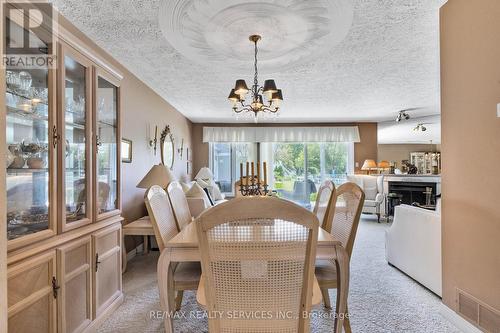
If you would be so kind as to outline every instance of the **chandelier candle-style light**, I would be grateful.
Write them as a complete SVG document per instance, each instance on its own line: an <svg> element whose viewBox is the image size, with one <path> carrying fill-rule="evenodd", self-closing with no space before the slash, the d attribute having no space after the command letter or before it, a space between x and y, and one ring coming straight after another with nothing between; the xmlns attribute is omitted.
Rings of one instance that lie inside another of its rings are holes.
<svg viewBox="0 0 500 333"><path fill-rule="evenodd" d="M251 89L249 90L244 79L237 79L235 86L231 91L228 98L233 105L233 110L236 115L242 114L252 114L256 122L259 114L259 113L276 115L280 109L280 105L283 100L282 91L276 87L275 81L272 79L265 80L263 87L258 85L258 71L257 60L258 50L257 43L262 37L258 35L250 35L249 40L255 44L254 61L254 67L255 71L254 78L254 83ZM246 102L246 96L249 91L251 91L251 96L250 103Z"/></svg>

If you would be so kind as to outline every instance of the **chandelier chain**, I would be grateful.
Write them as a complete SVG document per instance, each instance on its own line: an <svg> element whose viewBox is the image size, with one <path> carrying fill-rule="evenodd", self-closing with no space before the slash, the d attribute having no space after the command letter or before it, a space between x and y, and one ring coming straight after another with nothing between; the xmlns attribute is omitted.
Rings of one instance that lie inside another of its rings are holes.
<svg viewBox="0 0 500 333"><path fill-rule="evenodd" d="M254 85L255 99L258 92L257 90L258 84L258 60L257 58L258 54L257 39L254 43L255 47L254 56L254 67L255 71L254 80Z"/></svg>

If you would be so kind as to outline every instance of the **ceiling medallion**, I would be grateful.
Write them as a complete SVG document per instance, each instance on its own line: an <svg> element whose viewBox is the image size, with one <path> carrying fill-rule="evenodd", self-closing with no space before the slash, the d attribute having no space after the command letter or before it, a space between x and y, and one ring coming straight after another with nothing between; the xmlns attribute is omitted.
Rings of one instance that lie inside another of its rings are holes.
<svg viewBox="0 0 500 333"><path fill-rule="evenodd" d="M248 1L244 0L165 0L161 2L158 14L158 20L163 34L167 42L183 56L196 63L216 71L231 69L236 73L246 73L248 66L248 54L253 46L246 41L244 37L254 34L265 36L264 40L259 42L259 70L271 73L293 68L304 63L310 63L328 52L343 41L349 32L352 25L354 14L353 0L289 0L285 1L267 0Z"/></svg>
<svg viewBox="0 0 500 333"><path fill-rule="evenodd" d="M256 123L260 114L267 115L267 114L276 116L280 110L280 105L283 100L282 91L276 87L275 81L272 79L265 80L264 86L259 86L258 81L258 58L257 60L258 50L257 43L261 40L261 36L257 35L250 35L249 39L254 45L254 81L251 90L249 90L244 79L237 79L235 86L231 91L228 97L233 106L233 112L237 115L243 114L252 116ZM246 94L250 91L250 102L246 104Z"/></svg>

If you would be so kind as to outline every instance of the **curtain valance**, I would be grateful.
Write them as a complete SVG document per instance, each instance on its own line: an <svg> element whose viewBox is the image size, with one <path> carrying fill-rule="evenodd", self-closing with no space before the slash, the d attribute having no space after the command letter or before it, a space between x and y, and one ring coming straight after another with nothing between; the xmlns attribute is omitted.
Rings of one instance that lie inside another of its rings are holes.
<svg viewBox="0 0 500 333"><path fill-rule="evenodd" d="M203 142L360 142L359 130L357 126L338 126L334 127L203 127Z"/></svg>

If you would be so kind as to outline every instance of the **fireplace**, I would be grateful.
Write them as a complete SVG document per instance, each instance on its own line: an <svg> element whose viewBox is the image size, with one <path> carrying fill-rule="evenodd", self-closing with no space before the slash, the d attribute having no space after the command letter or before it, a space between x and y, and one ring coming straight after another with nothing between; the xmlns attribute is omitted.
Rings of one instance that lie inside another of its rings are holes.
<svg viewBox="0 0 500 333"><path fill-rule="evenodd" d="M430 204L435 206L435 197L437 193L437 184L434 182L422 182L400 181L389 181L389 193L395 193L401 195L401 203L408 205L417 204L421 206L426 206L426 191L429 187L431 190L431 200Z"/></svg>

